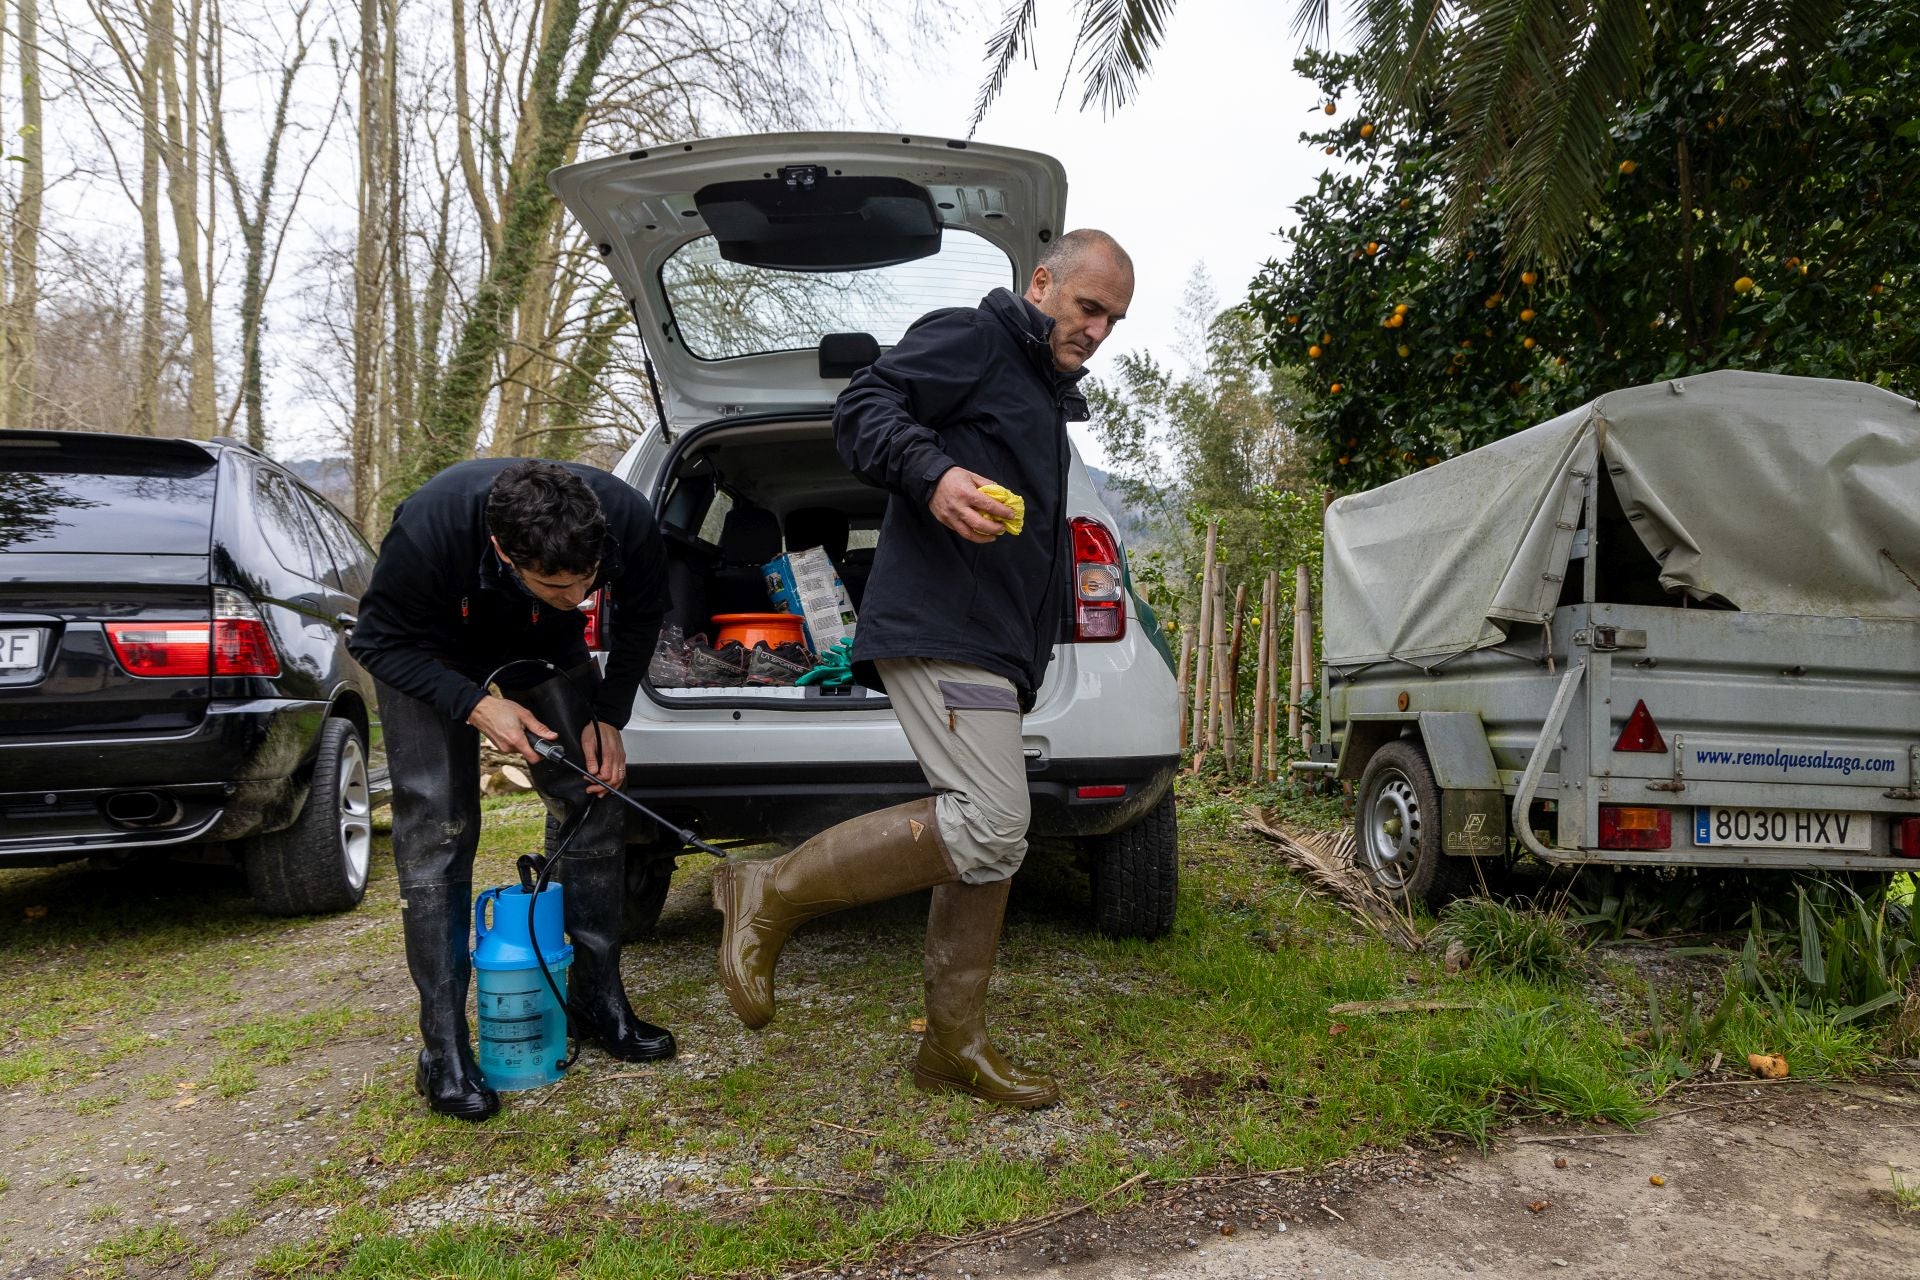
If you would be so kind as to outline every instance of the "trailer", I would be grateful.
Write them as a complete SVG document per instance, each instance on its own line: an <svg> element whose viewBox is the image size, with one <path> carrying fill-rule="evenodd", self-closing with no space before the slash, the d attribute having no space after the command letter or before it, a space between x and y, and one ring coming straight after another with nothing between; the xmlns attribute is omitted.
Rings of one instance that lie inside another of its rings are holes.
<svg viewBox="0 0 1920 1280"><path fill-rule="evenodd" d="M1545 862L1883 871L1920 869L1920 404L1871 385L1743 372L1720 372L1610 393L1553 420L1328 507L1325 524L1321 769L1355 785L1356 859L1386 894L1436 905L1473 881L1471 859L1526 852Z"/></svg>

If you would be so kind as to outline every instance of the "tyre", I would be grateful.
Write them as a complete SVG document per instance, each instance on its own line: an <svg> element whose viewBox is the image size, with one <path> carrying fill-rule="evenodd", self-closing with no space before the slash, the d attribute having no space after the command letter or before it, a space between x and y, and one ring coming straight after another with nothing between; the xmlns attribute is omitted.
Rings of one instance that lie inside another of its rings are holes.
<svg viewBox="0 0 1920 1280"><path fill-rule="evenodd" d="M243 865L254 904L262 913L285 916L340 912L356 907L364 897L369 871L372 836L371 791L364 747L354 726L345 719L331 717L322 722L307 800L297 820L284 830L255 837L243 847Z"/></svg>
<svg viewBox="0 0 1920 1280"><path fill-rule="evenodd" d="M1150 939L1162 936L1172 928L1177 904L1178 864L1177 815L1171 787L1158 804L1134 825L1088 841L1094 922L1098 930L1111 936Z"/></svg>
<svg viewBox="0 0 1920 1280"><path fill-rule="evenodd" d="M1457 895L1460 870L1442 851L1440 792L1423 749L1416 743L1401 739L1383 746L1370 760L1361 780L1355 818L1355 865L1380 891L1401 907L1421 901L1434 910Z"/></svg>
<svg viewBox="0 0 1920 1280"><path fill-rule="evenodd" d="M622 920L622 943L649 940L653 937L668 894L676 862L670 849L656 842L631 842L626 846L625 887ZM549 856L557 846L561 822L550 814L546 818L544 850Z"/></svg>

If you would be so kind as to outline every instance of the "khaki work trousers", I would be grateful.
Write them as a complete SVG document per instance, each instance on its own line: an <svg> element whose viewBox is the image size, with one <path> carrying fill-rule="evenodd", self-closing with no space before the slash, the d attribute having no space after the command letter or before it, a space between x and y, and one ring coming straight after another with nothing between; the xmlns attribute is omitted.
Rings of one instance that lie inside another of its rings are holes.
<svg viewBox="0 0 1920 1280"><path fill-rule="evenodd" d="M1026 855L1030 808L1018 698L1011 680L976 667L942 659L880 659L876 664L890 700L929 784L936 790L936 821L960 881L980 885L1005 879L1015 874Z"/></svg>

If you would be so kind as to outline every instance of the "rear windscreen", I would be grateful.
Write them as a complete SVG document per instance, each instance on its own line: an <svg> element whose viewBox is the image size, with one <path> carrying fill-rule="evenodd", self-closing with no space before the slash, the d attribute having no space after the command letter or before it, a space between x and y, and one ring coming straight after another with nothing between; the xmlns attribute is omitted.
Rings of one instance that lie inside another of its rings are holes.
<svg viewBox="0 0 1920 1280"><path fill-rule="evenodd" d="M215 458L197 447L171 444L122 451L88 444L42 448L0 450L0 551L206 555L209 548L217 469Z"/></svg>

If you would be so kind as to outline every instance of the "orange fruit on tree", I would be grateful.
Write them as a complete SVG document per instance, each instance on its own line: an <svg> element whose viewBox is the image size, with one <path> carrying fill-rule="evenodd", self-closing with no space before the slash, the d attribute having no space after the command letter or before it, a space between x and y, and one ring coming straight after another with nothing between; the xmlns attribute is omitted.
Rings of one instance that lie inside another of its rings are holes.
<svg viewBox="0 0 1920 1280"><path fill-rule="evenodd" d="M1300 318L1297 314L1290 314L1285 318L1285 322L1289 325L1298 325Z"/></svg>
<svg viewBox="0 0 1920 1280"><path fill-rule="evenodd" d="M1410 347L1404 344L1396 348L1397 354L1400 358L1405 359L1410 355Z"/></svg>
<svg viewBox="0 0 1920 1280"><path fill-rule="evenodd" d="M1332 145L1328 145L1324 150L1325 154L1330 155L1334 154L1335 149Z"/></svg>
<svg viewBox="0 0 1920 1280"><path fill-rule="evenodd" d="M1308 346L1308 354L1310 359L1317 359L1321 357L1323 353L1322 349L1318 344Z"/></svg>
<svg viewBox="0 0 1920 1280"><path fill-rule="evenodd" d="M1536 345L1536 340L1529 336L1523 340L1522 344L1525 349L1532 350Z"/></svg>
<svg viewBox="0 0 1920 1280"><path fill-rule="evenodd" d="M1529 322L1535 318L1536 312L1530 308L1525 308L1519 313L1519 317L1522 322Z"/></svg>
<svg viewBox="0 0 1920 1280"><path fill-rule="evenodd" d="M1377 254L1380 247L1378 242L1368 242L1366 246L1366 253L1370 256Z"/></svg>
<svg viewBox="0 0 1920 1280"><path fill-rule="evenodd" d="M1412 203L1410 198L1404 198L1399 201L1399 209L1406 210L1410 208Z"/></svg>
<svg viewBox="0 0 1920 1280"><path fill-rule="evenodd" d="M1338 460L1338 465L1345 466L1349 464L1349 457L1346 455L1341 455Z"/></svg>
<svg viewBox="0 0 1920 1280"><path fill-rule="evenodd" d="M1530 271L1524 271L1521 276L1521 280L1524 286L1529 287L1533 287L1537 282L1538 278L1537 273Z"/></svg>
<svg viewBox="0 0 1920 1280"><path fill-rule="evenodd" d="M1869 289L1869 294L1877 296L1884 292L1884 285L1876 282Z"/></svg>
<svg viewBox="0 0 1920 1280"><path fill-rule="evenodd" d="M1463 339L1459 344L1460 348L1465 349L1471 349L1472 344L1470 339Z"/></svg>
<svg viewBox="0 0 1920 1280"><path fill-rule="evenodd" d="M1397 313L1388 317L1384 323L1387 327L1394 328L1399 328L1403 326L1405 321L1404 314Z"/></svg>
<svg viewBox="0 0 1920 1280"><path fill-rule="evenodd" d="M1743 295L1750 292L1756 285L1750 276L1741 276L1734 282L1733 287L1735 292Z"/></svg>
<svg viewBox="0 0 1920 1280"><path fill-rule="evenodd" d="M1324 113L1329 116L1336 114L1337 107L1335 102L1329 100L1324 106Z"/></svg>
<svg viewBox="0 0 1920 1280"><path fill-rule="evenodd" d="M1341 383L1335 382L1329 386L1329 393L1335 395L1340 394L1343 388Z"/></svg>
<svg viewBox="0 0 1920 1280"><path fill-rule="evenodd" d="M1370 138L1374 132L1374 126L1370 123L1363 123L1359 130L1359 135L1363 138Z"/></svg>
<svg viewBox="0 0 1920 1280"><path fill-rule="evenodd" d="M1637 163L1630 159L1620 161L1618 168L1619 173L1624 176L1633 174L1637 168Z"/></svg>
<svg viewBox="0 0 1920 1280"><path fill-rule="evenodd" d="M1411 310L1409 304L1402 303L1396 305L1394 309L1394 314L1404 316Z"/></svg>
<svg viewBox="0 0 1920 1280"><path fill-rule="evenodd" d="M1320 341L1323 343L1330 343L1332 339L1332 335L1330 331L1323 331Z"/></svg>

